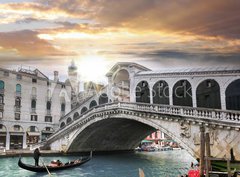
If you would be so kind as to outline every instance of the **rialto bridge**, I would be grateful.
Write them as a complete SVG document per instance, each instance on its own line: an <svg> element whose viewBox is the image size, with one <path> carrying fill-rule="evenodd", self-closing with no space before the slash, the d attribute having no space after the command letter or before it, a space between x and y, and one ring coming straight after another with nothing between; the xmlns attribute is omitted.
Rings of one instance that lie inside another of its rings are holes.
<svg viewBox="0 0 240 177"><path fill-rule="evenodd" d="M54 150L61 150L69 152L82 151L86 151L131 150L138 146L140 141L148 135L158 129L170 136L191 154L196 157L199 157L200 139L200 128L210 133L211 154L215 157L222 157L229 153L232 147L236 158L240 160L240 69L232 68L222 68L178 70L153 72L149 69L134 63L118 63L107 73L108 81L108 85L102 90L91 97L60 119L59 128L46 142L42 142L42 146L49 147Z"/></svg>

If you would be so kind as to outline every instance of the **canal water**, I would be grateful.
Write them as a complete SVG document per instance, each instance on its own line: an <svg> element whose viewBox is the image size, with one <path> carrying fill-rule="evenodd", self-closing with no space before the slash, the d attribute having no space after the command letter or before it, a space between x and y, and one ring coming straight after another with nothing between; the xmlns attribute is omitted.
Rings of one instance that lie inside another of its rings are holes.
<svg viewBox="0 0 240 177"><path fill-rule="evenodd" d="M144 172L146 177L177 177L181 174L186 174L190 166L191 161L192 162L196 163L195 159L191 156L184 150L178 150L174 151L147 152L126 153L122 154L95 155L93 153L93 159L85 164L81 166L74 168L53 173L53 176L60 177L138 177L138 169L141 168ZM17 163L19 158L15 157L13 158L0 158L0 177L38 177L43 176L47 177L49 175L47 173L39 174L32 172L27 171L18 167ZM59 159L63 162L67 162L67 161L79 158L75 156L62 156L60 157L41 157L46 164L55 159ZM34 164L33 158L29 157L22 157L23 162L30 164Z"/></svg>

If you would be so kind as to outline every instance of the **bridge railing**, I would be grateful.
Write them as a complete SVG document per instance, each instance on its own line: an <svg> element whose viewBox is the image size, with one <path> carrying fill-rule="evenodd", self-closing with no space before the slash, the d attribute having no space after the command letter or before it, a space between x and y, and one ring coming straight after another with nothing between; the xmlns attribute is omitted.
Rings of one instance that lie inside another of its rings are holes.
<svg viewBox="0 0 240 177"><path fill-rule="evenodd" d="M99 105L95 107L90 109L76 119L74 120L70 123L62 127L49 137L48 139L50 139L57 134L62 132L71 127L72 126L74 126L76 122L83 121L90 116L95 113L99 113L103 111L117 109L122 109L132 111L136 111L152 113L158 113L172 115L176 115L186 117L207 120L205 119L213 120L217 120L221 122L234 123L240 124L240 111L235 111L219 110L215 109L199 108L188 107L176 106L164 105L154 104L138 103L122 102L118 102L116 103L109 103L101 105Z"/></svg>

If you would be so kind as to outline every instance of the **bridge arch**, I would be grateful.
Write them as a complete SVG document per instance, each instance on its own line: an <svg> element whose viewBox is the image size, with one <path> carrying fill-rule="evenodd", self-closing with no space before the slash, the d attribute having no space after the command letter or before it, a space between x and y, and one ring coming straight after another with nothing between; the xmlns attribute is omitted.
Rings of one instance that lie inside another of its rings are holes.
<svg viewBox="0 0 240 177"><path fill-rule="evenodd" d="M86 150L96 150L94 148L97 142L99 148L100 147L105 144L106 145L113 144L115 147L109 147L109 149L116 148L116 144L114 142L108 143L109 139L111 141L116 141L117 138L125 142L121 144L128 144L132 150L133 149L138 146L142 139L143 139L154 131L159 130L164 133L169 135L193 156L196 155L192 149L180 138L175 135L162 126L161 123L154 122L150 120L146 119L140 119L136 116L129 117L127 114L124 118L116 117L111 118L93 119L88 122L78 129L74 134L70 140L67 146L67 152L74 152L78 149L83 148ZM102 139L97 136L106 137L106 139ZM128 131L130 136L126 135L126 138L125 136L126 131L127 133ZM111 133L113 131L119 132L115 134ZM106 133L105 129L109 131L109 133ZM136 126L139 129L136 132ZM107 150L106 146L103 150ZM123 150L122 148L118 150ZM100 135L103 133L103 136Z"/></svg>
<svg viewBox="0 0 240 177"><path fill-rule="evenodd" d="M179 80L174 84L172 92L173 100L173 105L182 106L188 106L192 107L193 106L192 95L192 88L190 82L187 80Z"/></svg>
<svg viewBox="0 0 240 177"><path fill-rule="evenodd" d="M149 85L147 81L143 80L144 81L140 81L137 85L135 89L136 98L136 102L146 103L150 103L150 92Z"/></svg>
<svg viewBox="0 0 240 177"><path fill-rule="evenodd" d="M169 105L169 87L167 82L163 80L159 80L161 81L157 81L154 85L152 90L153 102L155 104L164 104Z"/></svg>
<svg viewBox="0 0 240 177"><path fill-rule="evenodd" d="M96 106L97 106L97 102L94 100L93 99L90 103L89 108L90 109Z"/></svg>
<svg viewBox="0 0 240 177"><path fill-rule="evenodd" d="M113 91L114 101L130 101L130 79L128 70L124 68L122 68L115 72L112 78L112 82L114 87L113 86Z"/></svg>
<svg viewBox="0 0 240 177"><path fill-rule="evenodd" d="M84 106L81 110L81 114L85 113L88 109L86 109L88 108Z"/></svg>
<svg viewBox="0 0 240 177"><path fill-rule="evenodd" d="M218 82L213 79L208 79L203 81L197 86L196 93L197 103L197 107L209 108L220 109L221 109L221 104L220 91L220 87L218 83Z"/></svg>
<svg viewBox="0 0 240 177"><path fill-rule="evenodd" d="M231 110L240 110L240 88L239 90L240 86L240 79L239 79L232 81L227 87L225 92L226 98L225 96L226 102L226 109Z"/></svg>
<svg viewBox="0 0 240 177"><path fill-rule="evenodd" d="M108 95L106 93L102 93L99 97L99 105L108 103Z"/></svg>

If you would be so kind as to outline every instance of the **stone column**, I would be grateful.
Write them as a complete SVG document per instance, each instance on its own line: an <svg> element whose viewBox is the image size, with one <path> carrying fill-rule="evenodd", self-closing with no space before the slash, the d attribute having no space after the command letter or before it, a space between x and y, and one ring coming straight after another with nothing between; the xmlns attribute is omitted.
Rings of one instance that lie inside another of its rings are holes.
<svg viewBox="0 0 240 177"><path fill-rule="evenodd" d="M173 105L173 87L170 87L169 85L169 105Z"/></svg>
<svg viewBox="0 0 240 177"><path fill-rule="evenodd" d="M220 84L220 92L221 104L221 108L222 110L226 110L226 97L225 92L226 88L222 86L224 85Z"/></svg>
<svg viewBox="0 0 240 177"><path fill-rule="evenodd" d="M153 99L152 86L151 88L149 84L150 99L150 104L153 104Z"/></svg>
<svg viewBox="0 0 240 177"><path fill-rule="evenodd" d="M196 94L196 86L194 85L192 85L192 101L193 107L197 107L197 103Z"/></svg>
<svg viewBox="0 0 240 177"><path fill-rule="evenodd" d="M26 139L26 132L24 132L23 137L23 149L27 148Z"/></svg>
<svg viewBox="0 0 240 177"><path fill-rule="evenodd" d="M6 150L9 150L10 148L10 134L7 130L6 135Z"/></svg>

